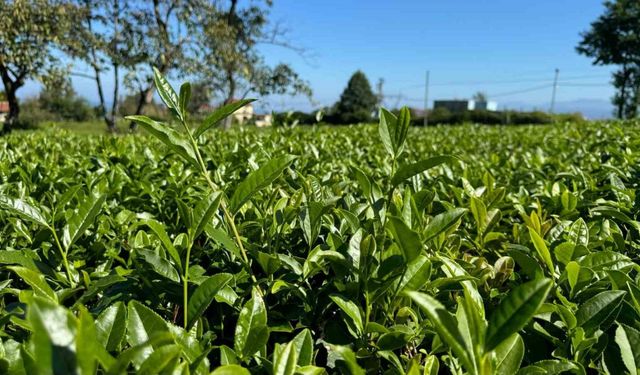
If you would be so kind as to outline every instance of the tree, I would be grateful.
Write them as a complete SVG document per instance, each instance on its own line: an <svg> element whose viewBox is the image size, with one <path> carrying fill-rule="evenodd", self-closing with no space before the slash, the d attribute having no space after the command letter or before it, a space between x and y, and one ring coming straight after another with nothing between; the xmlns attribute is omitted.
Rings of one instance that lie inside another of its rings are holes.
<svg viewBox="0 0 640 375"><path fill-rule="evenodd" d="M225 105L237 99L242 99L252 92L262 96L274 94L304 94L311 98L311 89L288 64L282 63L272 67L266 64L258 48L262 44L271 44L292 50L300 54L304 53L303 49L292 46L286 39L287 31L278 24L270 24L269 19L269 9L272 2L268 0L262 4L257 0L241 8L239 0L231 0L227 6L222 2L210 6L202 26L198 48L199 52L195 72L201 77L201 81L210 83L213 94L221 96ZM224 127L229 127L232 122L226 121Z"/></svg>
<svg viewBox="0 0 640 375"><path fill-rule="evenodd" d="M51 118L58 121L62 120L77 121L87 121L95 117L93 109L85 98L79 96L72 87L69 78L61 80L57 80L55 84L48 84L40 93L37 101L41 109L51 114Z"/></svg>
<svg viewBox="0 0 640 375"><path fill-rule="evenodd" d="M171 0L147 0L141 2L136 14L136 18L144 33L145 59L135 70L129 71L125 78L125 84L139 96L135 114L140 115L146 106L152 103L154 91L153 74L152 69L156 67L163 76L171 76L176 71L180 77L194 71L196 47L197 31L202 25L208 15L209 1L203 0L176 1ZM130 130L134 131L137 126L135 122L130 122Z"/></svg>
<svg viewBox="0 0 640 375"><path fill-rule="evenodd" d="M131 6L132 2L120 0L78 0L78 7L84 11L78 35L80 42L68 51L72 56L80 59L92 68L93 74L89 75L81 75L95 81L99 100L98 111L105 122L109 131L116 132L116 117L118 113L120 83L122 70L132 70L147 56L143 48L144 42L143 33L137 22L137 10ZM111 108L107 111L107 101L101 75L108 72L112 75L113 89L111 100Z"/></svg>
<svg viewBox="0 0 640 375"><path fill-rule="evenodd" d="M190 100L187 106L188 112L195 114L199 114L205 106L209 105L213 99L213 93L211 87L209 83L204 81L199 81L191 85L191 93Z"/></svg>
<svg viewBox="0 0 640 375"><path fill-rule="evenodd" d="M616 114L618 118L632 118L638 116L638 107L640 103L640 3L636 0L609 0L604 3L605 13L592 23L588 31L581 33L582 39L576 48L577 52L592 58L594 65L618 65L618 69L613 75L613 84L617 91L612 100L617 109Z"/></svg>
<svg viewBox="0 0 640 375"><path fill-rule="evenodd" d="M342 93L339 100L335 105L335 109L337 116L341 123L346 124L367 122L371 120L373 111L374 111L378 100L371 88L369 81L363 72L358 69L351 77L346 87Z"/></svg>
<svg viewBox="0 0 640 375"><path fill-rule="evenodd" d="M124 117L136 112L138 104L139 98L137 94L133 93L122 97L118 106L119 115ZM152 100L152 102L144 107L143 114L149 117L156 119L161 119L165 118L168 114L165 110L163 106Z"/></svg>
<svg viewBox="0 0 640 375"><path fill-rule="evenodd" d="M0 19L2 23L0 30L0 74L9 106L9 114L1 132L6 133L12 129L16 123L20 112L17 91L30 79L44 79L48 76L63 74L63 70L59 69L59 60L55 52L60 46L74 42L70 35L76 10L72 5L53 0L1 0L0 5Z"/></svg>
<svg viewBox="0 0 640 375"><path fill-rule="evenodd" d="M486 102L488 101L488 97L486 93L481 91L479 91L473 95L472 99L477 102Z"/></svg>

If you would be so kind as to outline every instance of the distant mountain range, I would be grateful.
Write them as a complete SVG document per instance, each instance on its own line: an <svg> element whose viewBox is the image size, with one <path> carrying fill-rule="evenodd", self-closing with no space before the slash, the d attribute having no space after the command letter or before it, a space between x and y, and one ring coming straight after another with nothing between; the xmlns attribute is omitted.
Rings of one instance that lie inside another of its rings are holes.
<svg viewBox="0 0 640 375"><path fill-rule="evenodd" d="M610 101L599 99L576 99L576 100L556 102L555 111L559 113L568 113L579 112L589 119L607 119L613 117L614 108ZM548 104L531 105L530 103L520 102L505 102L500 104L500 109L507 108L517 110L539 110L548 111Z"/></svg>

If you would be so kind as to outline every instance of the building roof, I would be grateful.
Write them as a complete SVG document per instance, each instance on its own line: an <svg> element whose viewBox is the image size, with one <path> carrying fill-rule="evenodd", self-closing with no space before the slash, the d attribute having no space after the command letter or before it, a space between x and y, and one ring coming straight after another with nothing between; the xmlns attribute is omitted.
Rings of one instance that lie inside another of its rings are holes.
<svg viewBox="0 0 640 375"><path fill-rule="evenodd" d="M5 101L0 101L0 113L8 113L9 111L9 103Z"/></svg>

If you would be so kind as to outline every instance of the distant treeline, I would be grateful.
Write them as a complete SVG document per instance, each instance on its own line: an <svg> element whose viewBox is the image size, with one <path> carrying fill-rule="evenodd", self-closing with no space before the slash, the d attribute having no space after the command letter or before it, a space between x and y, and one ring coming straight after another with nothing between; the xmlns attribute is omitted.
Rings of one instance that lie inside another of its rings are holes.
<svg viewBox="0 0 640 375"><path fill-rule="evenodd" d="M585 120L581 113L551 114L540 111L472 111L454 112L444 109L437 109L429 112L428 125L473 123L490 125L511 124L517 125L532 124L548 124L558 122L580 122ZM318 123L316 113L309 113L298 111L293 112L281 113L276 113L274 117L274 124L289 124L296 123L302 125L312 125ZM339 114L328 112L322 117L321 123L336 125L347 125ZM422 114L412 115L412 125L417 126L424 126L424 118Z"/></svg>
<svg viewBox="0 0 640 375"><path fill-rule="evenodd" d="M95 121L102 118L102 112L99 106L93 106L83 97L79 96L71 87L64 87L58 90L49 89L45 88L36 96L24 99L20 103L22 107L21 125L26 128L34 128L41 124L49 122L80 122ZM122 98L119 102L117 107L120 116L124 116L135 112L138 99L136 95L129 95ZM153 101L143 109L143 113L156 119L161 119L167 116L165 111Z"/></svg>

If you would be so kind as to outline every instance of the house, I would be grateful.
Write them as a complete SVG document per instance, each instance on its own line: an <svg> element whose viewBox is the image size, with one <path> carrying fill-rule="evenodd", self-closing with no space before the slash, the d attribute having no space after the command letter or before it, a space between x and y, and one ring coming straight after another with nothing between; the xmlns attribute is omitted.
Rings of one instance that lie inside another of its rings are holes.
<svg viewBox="0 0 640 375"><path fill-rule="evenodd" d="M256 114L252 103L249 103L235 111L233 115L234 121L240 124L250 123L254 123L258 127L264 127L271 126L273 121L273 116L270 114Z"/></svg>
<svg viewBox="0 0 640 375"><path fill-rule="evenodd" d="M254 116L255 125L258 127L267 127L272 125L273 120L273 116L270 114L266 114L262 115L258 114Z"/></svg>
<svg viewBox="0 0 640 375"><path fill-rule="evenodd" d="M233 115L236 122L243 124L252 119L253 119L254 115L254 109L252 103L249 103L235 111Z"/></svg>
<svg viewBox="0 0 640 375"><path fill-rule="evenodd" d="M0 101L0 123L4 123L5 122L9 112L9 103L5 101Z"/></svg>
<svg viewBox="0 0 640 375"><path fill-rule="evenodd" d="M460 100L434 100L434 109L444 108L451 112L457 112L478 110L493 111L497 111L498 107L497 102L491 101Z"/></svg>

